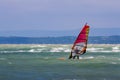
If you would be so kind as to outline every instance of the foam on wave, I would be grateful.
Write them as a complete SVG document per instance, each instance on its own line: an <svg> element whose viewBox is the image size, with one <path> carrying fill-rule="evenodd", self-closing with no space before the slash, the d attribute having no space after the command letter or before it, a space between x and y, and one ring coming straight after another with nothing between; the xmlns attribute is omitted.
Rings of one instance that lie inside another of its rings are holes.
<svg viewBox="0 0 120 80"><path fill-rule="evenodd" d="M24 52L32 52L30 53L37 52L70 52L71 50L71 45L61 45L63 44L59 45L53 44L55 45L51 44L53 45L49 44L46 45L47 44L45 44L43 45L35 45L27 46L27 50L23 48L20 47L20 50L19 47L12 48L11 47L11 51L8 47L8 51L7 49L3 50L5 49L1 50L0 49L0 53L16 53L19 52L17 53ZM87 52L101 52L105 53L114 52L120 52L120 48L119 45L115 45L117 46L113 45L112 46L110 45L101 45L103 46L99 45L93 45L95 46L91 45L89 47L88 45ZM18 50L15 49L17 48Z"/></svg>

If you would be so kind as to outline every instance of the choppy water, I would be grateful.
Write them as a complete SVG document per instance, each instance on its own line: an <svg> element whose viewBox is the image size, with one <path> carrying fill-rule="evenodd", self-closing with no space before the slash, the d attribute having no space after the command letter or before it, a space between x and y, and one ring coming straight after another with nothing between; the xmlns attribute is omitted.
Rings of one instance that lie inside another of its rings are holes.
<svg viewBox="0 0 120 80"><path fill-rule="evenodd" d="M32 44L28 45L13 45L7 44L5 45L0 45L0 80L119 80L120 78L120 45L118 44L94 44L89 44L87 49L87 53L81 56L80 59L81 60L69 60L68 57L70 53L70 49L72 45L66 45L46 44L36 45Z"/></svg>

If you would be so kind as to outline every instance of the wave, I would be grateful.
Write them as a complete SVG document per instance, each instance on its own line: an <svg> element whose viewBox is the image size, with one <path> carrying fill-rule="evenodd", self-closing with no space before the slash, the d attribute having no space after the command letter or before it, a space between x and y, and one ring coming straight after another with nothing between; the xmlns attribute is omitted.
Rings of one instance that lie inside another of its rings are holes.
<svg viewBox="0 0 120 80"><path fill-rule="evenodd" d="M70 52L70 49L67 49L59 47L60 48L53 48L48 52Z"/></svg>
<svg viewBox="0 0 120 80"><path fill-rule="evenodd" d="M111 64L118 64L115 62L111 62Z"/></svg>
<svg viewBox="0 0 120 80"><path fill-rule="evenodd" d="M120 52L119 47L112 47L111 49L101 48L88 48L87 51L90 52L103 52L107 53L112 52Z"/></svg>
<svg viewBox="0 0 120 80"><path fill-rule="evenodd" d="M12 64L12 62L8 62L8 64Z"/></svg>
<svg viewBox="0 0 120 80"><path fill-rule="evenodd" d="M111 48L114 50L119 50L119 47L117 46Z"/></svg>
<svg viewBox="0 0 120 80"><path fill-rule="evenodd" d="M95 57L92 56L88 56L90 57L79 57L79 59L93 59Z"/></svg>
<svg viewBox="0 0 120 80"><path fill-rule="evenodd" d="M46 44L48 45L44 44L42 45L36 45L22 46L22 45L15 47L8 46L8 49L6 46L4 50L4 46L0 51L0 53L17 53L20 52L18 53L26 52L34 53L38 52L36 53L41 52L71 52L71 46L73 45L64 45L60 44L62 45L58 44L54 44L50 45L52 44ZM120 52L120 48L119 45L114 46L116 45L89 45L87 49L87 52L98 52L105 53L116 52Z"/></svg>
<svg viewBox="0 0 120 80"><path fill-rule="evenodd" d="M43 48L48 46L46 45L35 45L31 46L31 48L35 48L38 47Z"/></svg>

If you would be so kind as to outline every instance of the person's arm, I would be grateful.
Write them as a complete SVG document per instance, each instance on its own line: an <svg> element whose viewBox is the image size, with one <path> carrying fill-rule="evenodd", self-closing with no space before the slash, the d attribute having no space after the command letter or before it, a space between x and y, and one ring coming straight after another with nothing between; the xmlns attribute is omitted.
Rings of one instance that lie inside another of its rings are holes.
<svg viewBox="0 0 120 80"><path fill-rule="evenodd" d="M86 47L83 47L79 53L82 54L84 54L86 51Z"/></svg>

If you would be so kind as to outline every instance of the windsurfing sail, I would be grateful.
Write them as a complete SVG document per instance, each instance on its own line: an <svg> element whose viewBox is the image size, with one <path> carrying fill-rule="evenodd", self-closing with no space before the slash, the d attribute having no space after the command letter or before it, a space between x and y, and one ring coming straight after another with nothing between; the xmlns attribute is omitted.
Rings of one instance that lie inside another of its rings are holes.
<svg viewBox="0 0 120 80"><path fill-rule="evenodd" d="M72 51L76 48L80 51L82 51L81 55L82 53L83 55L86 51L88 38L89 30L90 27L86 24L88 23L86 23L81 31L75 41L72 47L71 53L69 57L69 59L72 58Z"/></svg>

